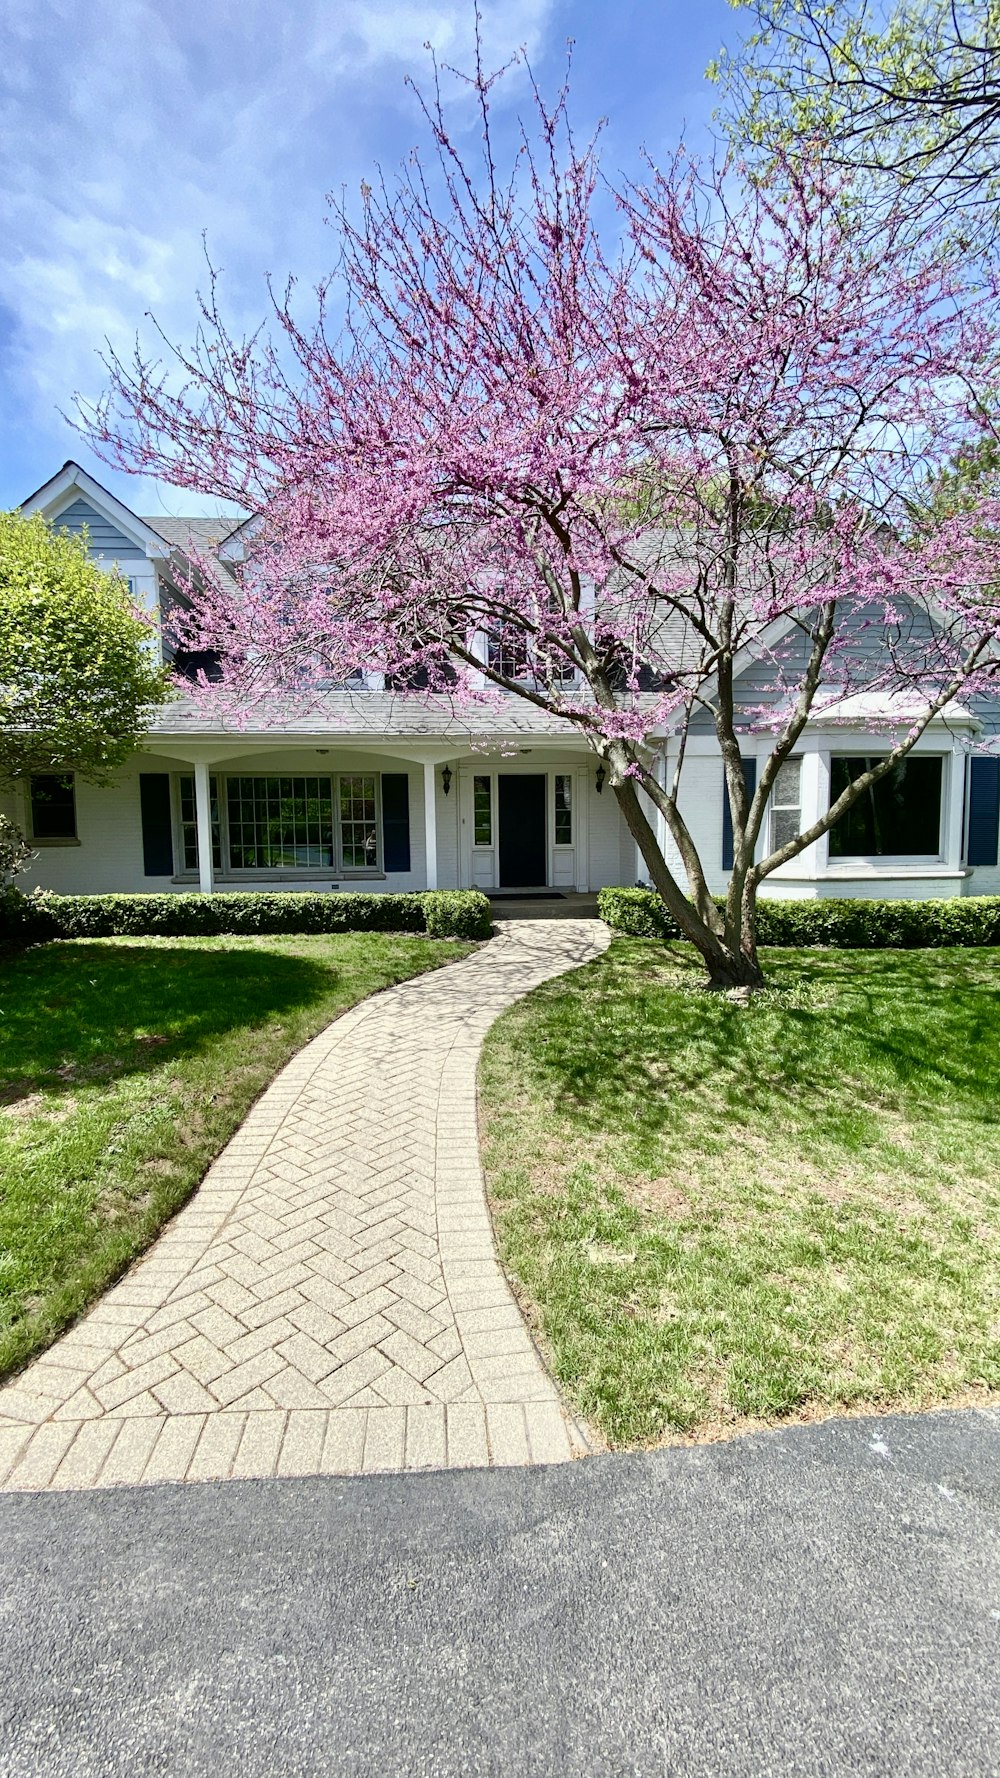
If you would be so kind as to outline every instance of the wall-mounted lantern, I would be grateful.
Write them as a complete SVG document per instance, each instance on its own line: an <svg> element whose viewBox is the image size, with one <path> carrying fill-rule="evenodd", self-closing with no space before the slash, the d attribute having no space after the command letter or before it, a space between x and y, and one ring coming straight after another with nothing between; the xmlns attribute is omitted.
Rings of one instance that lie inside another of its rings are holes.
<svg viewBox="0 0 1000 1778"><path fill-rule="evenodd" d="M453 775L450 766L446 764L443 769L442 774L442 784L445 797L449 796Z"/></svg>
<svg viewBox="0 0 1000 1778"><path fill-rule="evenodd" d="M598 794L602 793L606 775L605 765L602 761L597 767L595 779L595 787Z"/></svg>

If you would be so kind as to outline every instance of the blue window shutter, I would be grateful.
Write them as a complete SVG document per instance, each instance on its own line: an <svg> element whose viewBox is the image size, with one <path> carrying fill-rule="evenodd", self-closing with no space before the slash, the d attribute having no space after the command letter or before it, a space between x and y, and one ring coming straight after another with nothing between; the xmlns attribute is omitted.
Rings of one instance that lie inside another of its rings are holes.
<svg viewBox="0 0 1000 1778"><path fill-rule="evenodd" d="M173 876L174 864L171 815L170 780L167 773L141 774L139 779L144 871L145 876Z"/></svg>
<svg viewBox="0 0 1000 1778"><path fill-rule="evenodd" d="M383 862L385 872L409 872L411 868L410 852L409 805L409 779L407 774L383 774L381 782L382 790Z"/></svg>
<svg viewBox="0 0 1000 1778"><path fill-rule="evenodd" d="M734 861L734 840L732 818L728 787L723 766L723 795L722 868L731 871ZM748 797L751 800L756 790L757 762L755 757L741 757L742 768Z"/></svg>
<svg viewBox="0 0 1000 1778"><path fill-rule="evenodd" d="M998 858L998 827L1000 823L1000 757L975 756L970 759L970 779L967 858L969 865L997 866Z"/></svg>

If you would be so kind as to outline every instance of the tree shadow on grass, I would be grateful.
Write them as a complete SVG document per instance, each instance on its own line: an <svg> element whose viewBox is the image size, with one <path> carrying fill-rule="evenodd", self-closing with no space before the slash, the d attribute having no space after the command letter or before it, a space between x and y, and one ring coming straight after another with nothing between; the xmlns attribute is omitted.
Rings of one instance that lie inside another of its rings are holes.
<svg viewBox="0 0 1000 1778"><path fill-rule="evenodd" d="M1000 1122L1000 974L997 953L949 950L912 952L770 952L765 956L770 991L746 1007L701 991L698 961L680 946L618 940L606 956L588 968L537 990L530 1019L515 1019L511 1037L521 1062L555 1107L594 1133L620 1129L627 1142L640 1145L687 1126L693 1114L707 1139L731 1140L740 1128L767 1122L807 1141L834 1136L848 1147L863 1147L890 1113L957 1112L982 1127Z"/></svg>
<svg viewBox="0 0 1000 1778"><path fill-rule="evenodd" d="M196 1052L220 1036L245 1027L250 1031L274 1014L300 1012L333 993L342 974L332 965L276 951L142 944L80 942L40 947L0 965L0 1104L11 1105L33 1093L71 1091L94 1081L108 1081L160 1067L165 1060Z"/></svg>

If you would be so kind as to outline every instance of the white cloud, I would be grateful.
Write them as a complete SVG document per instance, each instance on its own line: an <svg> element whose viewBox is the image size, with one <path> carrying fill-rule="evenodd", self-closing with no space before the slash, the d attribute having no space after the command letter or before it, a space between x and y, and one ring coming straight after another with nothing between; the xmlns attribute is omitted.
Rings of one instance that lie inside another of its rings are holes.
<svg viewBox="0 0 1000 1778"><path fill-rule="evenodd" d="M472 0L379 4L374 0L300 0L284 9L262 0L99 0L85 9L70 0L8 0L0 127L0 160L16 173L0 192L0 301L10 320L1 383L16 418L44 434L51 425L55 460L68 444L57 410L68 409L75 391L95 395L104 377L97 357L106 339L126 351L138 330L150 338L145 311L153 310L169 335L189 336L196 319L194 291L205 279L202 233L226 275L227 300L241 325L264 310L263 273L295 270L307 281L320 275L332 244L322 226L324 191L358 180L374 159L399 161L414 135L413 107L401 74L427 74L423 45L429 38L443 60L468 64L472 43ZM484 7L486 61L498 63L523 44L537 53L558 0L500 0ZM181 497L167 490L167 510L180 510Z"/></svg>

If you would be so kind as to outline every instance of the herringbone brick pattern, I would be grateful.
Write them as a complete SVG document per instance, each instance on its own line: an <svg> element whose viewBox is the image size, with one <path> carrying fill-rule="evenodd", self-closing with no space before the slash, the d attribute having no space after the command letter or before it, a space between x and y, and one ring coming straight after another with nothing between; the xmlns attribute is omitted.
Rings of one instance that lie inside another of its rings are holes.
<svg viewBox="0 0 1000 1778"><path fill-rule="evenodd" d="M477 1154L475 1068L483 1036L500 1010L541 981L595 956L607 940L604 927L589 921L510 921L489 945L457 964L378 995L340 1018L296 1057L267 1091L193 1197L144 1259L50 1350L0 1391L0 1488L35 1488L550 1461L569 1458L579 1446L496 1261Z"/></svg>

